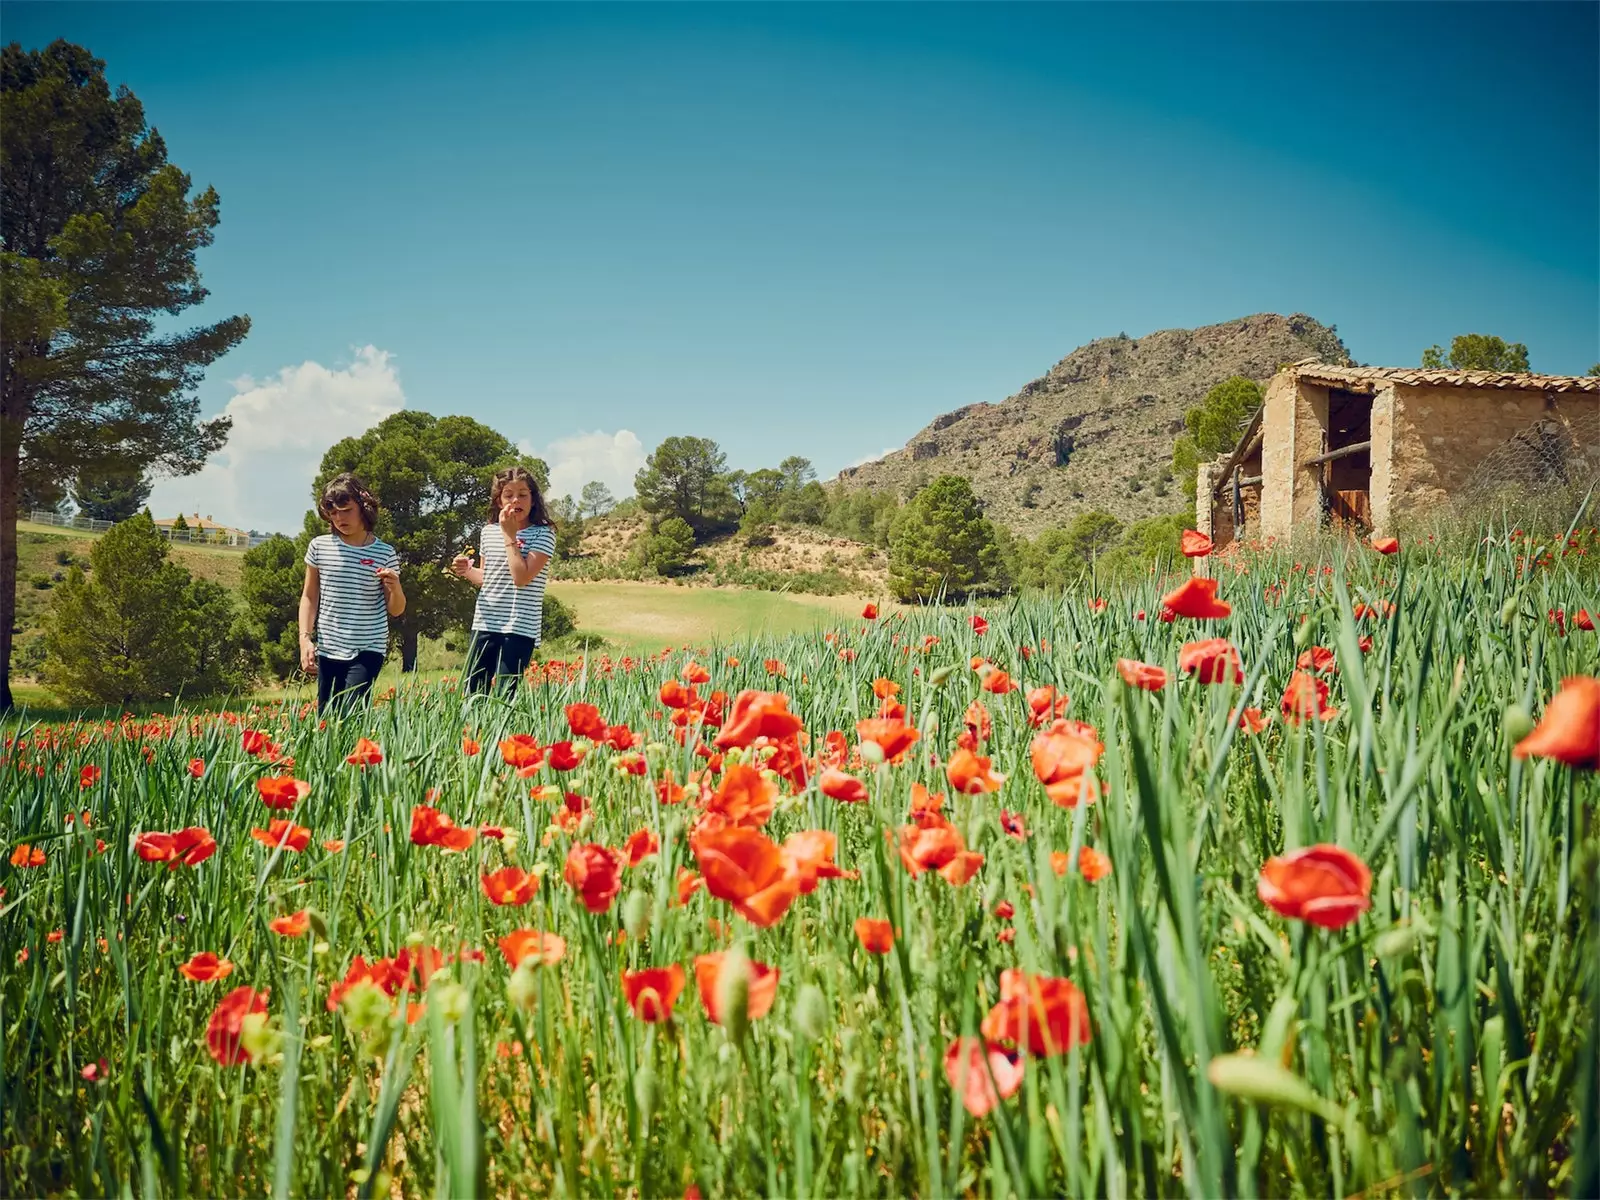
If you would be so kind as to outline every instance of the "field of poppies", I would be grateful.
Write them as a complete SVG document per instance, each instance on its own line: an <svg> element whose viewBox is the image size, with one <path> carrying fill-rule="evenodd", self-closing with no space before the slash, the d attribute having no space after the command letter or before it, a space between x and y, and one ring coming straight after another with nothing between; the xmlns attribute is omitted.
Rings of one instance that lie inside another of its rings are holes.
<svg viewBox="0 0 1600 1200"><path fill-rule="evenodd" d="M6 729L0 818L10 864L0 868L0 1192L11 1194L738 1196L1600 1194L1600 831L1600 656L1591 586L1564 558L1494 536L1460 557L1417 546L1354 547L1318 562L1263 552L1110 594L1025 598L1001 607L864 613L829 632L542 667L514 700L464 702L450 681L404 689L342 722L290 707Z"/></svg>

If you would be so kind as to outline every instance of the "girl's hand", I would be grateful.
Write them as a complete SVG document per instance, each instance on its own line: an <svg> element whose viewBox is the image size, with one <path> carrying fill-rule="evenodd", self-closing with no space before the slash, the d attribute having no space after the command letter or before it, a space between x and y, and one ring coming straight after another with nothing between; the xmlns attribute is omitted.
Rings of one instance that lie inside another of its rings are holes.
<svg viewBox="0 0 1600 1200"><path fill-rule="evenodd" d="M463 553L454 557L450 565L451 572L459 577L465 578L470 570L472 563L470 555Z"/></svg>
<svg viewBox="0 0 1600 1200"><path fill-rule="evenodd" d="M387 593L399 585L399 577L396 569L385 567L375 569L375 574Z"/></svg>
<svg viewBox="0 0 1600 1200"><path fill-rule="evenodd" d="M498 524L500 529L508 538L515 539L517 534L522 528L522 519L520 511L510 507L502 507L498 517Z"/></svg>
<svg viewBox="0 0 1600 1200"><path fill-rule="evenodd" d="M309 676L315 676L317 672L317 656L315 644L303 636L300 640L300 649L301 669Z"/></svg>

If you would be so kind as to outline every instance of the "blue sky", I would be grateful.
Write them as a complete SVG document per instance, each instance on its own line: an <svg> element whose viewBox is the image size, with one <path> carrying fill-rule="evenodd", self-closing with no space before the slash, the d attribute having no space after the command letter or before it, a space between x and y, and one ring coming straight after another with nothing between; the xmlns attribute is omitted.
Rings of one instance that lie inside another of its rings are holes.
<svg viewBox="0 0 1600 1200"><path fill-rule="evenodd" d="M212 296L201 317L249 313L253 334L208 374L202 406L236 416L232 445L200 477L159 483L154 503L260 527L298 527L309 473L327 445L400 407L473 415L552 460L557 491L597 476L622 492L644 453L675 432L711 436L745 469L803 453L824 475L899 445L935 415L966 403L1003 398L1093 337L1206 324L1260 311L1305 312L1336 326L1360 362L1414 364L1425 346L1470 331L1527 342L1535 370L1580 374L1600 357L1600 13L1594 4L645 5L383 4L3 4L4 37L33 48L61 35L90 47L141 98L177 164L222 195L222 224L201 265Z"/></svg>

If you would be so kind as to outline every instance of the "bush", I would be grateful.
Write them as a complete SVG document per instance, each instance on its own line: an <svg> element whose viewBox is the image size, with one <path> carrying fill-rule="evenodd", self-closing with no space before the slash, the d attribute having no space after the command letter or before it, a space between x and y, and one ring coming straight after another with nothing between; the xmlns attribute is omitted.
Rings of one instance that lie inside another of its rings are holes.
<svg viewBox="0 0 1600 1200"><path fill-rule="evenodd" d="M957 603L973 595L1005 591L1010 584L995 527L983 514L968 480L947 474L918 491L896 519L890 541L889 586L896 599L906 602L931 600L941 595Z"/></svg>
<svg viewBox="0 0 1600 1200"><path fill-rule="evenodd" d="M38 590L48 590L53 586L53 582L49 575L40 573L32 575L30 580L32 587Z"/></svg>
<svg viewBox="0 0 1600 1200"><path fill-rule="evenodd" d="M577 618L572 608L547 592L544 598L542 636L543 642L556 641L569 637L577 631Z"/></svg>
<svg viewBox="0 0 1600 1200"><path fill-rule="evenodd" d="M669 517L641 539L640 552L644 563L662 577L680 574L689 564L695 549L694 532L688 522L679 517Z"/></svg>

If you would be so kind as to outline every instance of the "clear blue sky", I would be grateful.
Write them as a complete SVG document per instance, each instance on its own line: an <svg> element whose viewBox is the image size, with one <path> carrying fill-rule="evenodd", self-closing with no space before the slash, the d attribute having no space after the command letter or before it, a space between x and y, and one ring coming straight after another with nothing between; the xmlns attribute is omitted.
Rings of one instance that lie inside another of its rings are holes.
<svg viewBox="0 0 1600 1200"><path fill-rule="evenodd" d="M824 475L901 443L936 414L969 402L1001 399L1093 337L1211 323L1258 311L1303 311L1337 326L1358 361L1411 365L1426 345L1481 331L1527 343L1535 370L1580 374L1600 357L1600 14L1596 4L529 6L506 4L3 4L3 37L34 48L60 35L85 44L142 98L174 161L222 196L222 226L202 261L212 316L248 312L253 334L210 372L201 396L217 412L250 380L232 491L215 471L156 493L192 508L215 499L219 518L296 527L304 481L269 500L251 472L288 474L327 445L315 414L353 406L328 432L397 406L470 414L583 472L602 442L613 473L628 469L629 446L578 434L633 432L645 450L674 432L713 436L746 469L803 453Z"/></svg>

